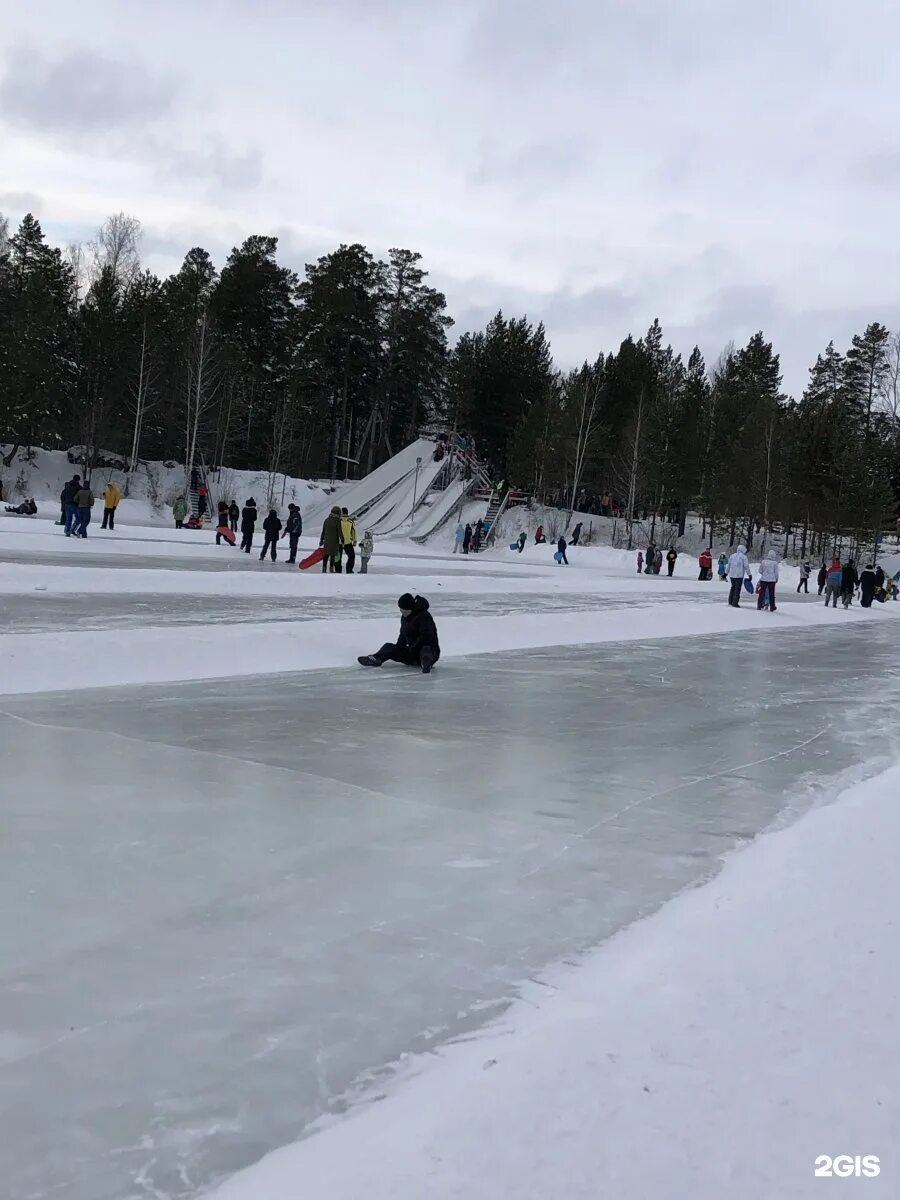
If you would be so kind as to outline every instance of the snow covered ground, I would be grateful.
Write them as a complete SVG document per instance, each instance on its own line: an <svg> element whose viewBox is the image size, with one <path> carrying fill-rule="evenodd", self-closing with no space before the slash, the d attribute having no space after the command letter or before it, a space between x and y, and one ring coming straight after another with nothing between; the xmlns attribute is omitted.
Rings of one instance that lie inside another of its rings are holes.
<svg viewBox="0 0 900 1200"><path fill-rule="evenodd" d="M226 1184L223 1197L589 1196L807 1196L814 1154L884 1154L881 1178L859 1182L892 1195L885 1130L898 1116L892 1084L874 1085L863 1021L888 1041L896 949L872 910L892 910L883 865L898 849L883 794L896 791L896 776L743 851L714 884L672 900L717 872L723 856L900 758L895 644L900 604L835 612L794 591L796 575L786 568L776 614L729 610L719 582L697 583L694 560L681 559L674 579L637 576L632 556L601 548L573 549L571 569L556 567L546 546L461 559L434 548L383 540L366 578L304 573L215 545L213 535L131 526L75 543L47 520L0 519L0 750L3 772L0 880L5 946L0 971L0 1176L10 1200L187 1200L307 1133L335 1123ZM428 594L441 630L443 659L430 679L399 669L363 673L353 660L396 632L398 593ZM848 930L864 918L872 994L868 1009ZM825 1110L825 1066L842 1012L836 1069L844 1106ZM780 1071L778 1121L762 1117ZM836 861L839 834L851 848L845 865ZM371 1148L383 1144L374 1178Z"/></svg>

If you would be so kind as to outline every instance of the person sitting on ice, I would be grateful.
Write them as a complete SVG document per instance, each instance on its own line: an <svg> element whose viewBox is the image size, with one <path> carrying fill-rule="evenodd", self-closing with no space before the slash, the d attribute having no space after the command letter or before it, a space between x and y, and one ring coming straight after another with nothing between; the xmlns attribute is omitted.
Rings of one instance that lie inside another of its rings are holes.
<svg viewBox="0 0 900 1200"><path fill-rule="evenodd" d="M32 498L28 498L17 506L6 506L6 512L16 515L31 516L36 515L37 511L37 506L35 502Z"/></svg>
<svg viewBox="0 0 900 1200"><path fill-rule="evenodd" d="M394 661L410 666L419 666L424 674L430 673L440 656L440 650L436 625L430 613L428 600L421 596L414 597L407 592L398 598L398 606L401 612L400 634L396 643L385 643L375 654L360 656L357 661L365 667L381 667L386 661Z"/></svg>

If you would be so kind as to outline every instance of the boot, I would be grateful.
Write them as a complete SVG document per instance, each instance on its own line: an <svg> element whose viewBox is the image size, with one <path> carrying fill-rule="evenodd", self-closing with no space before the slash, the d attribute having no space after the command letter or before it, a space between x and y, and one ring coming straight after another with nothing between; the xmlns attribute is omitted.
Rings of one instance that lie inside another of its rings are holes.
<svg viewBox="0 0 900 1200"><path fill-rule="evenodd" d="M357 660L359 664L368 667L378 667L382 666L381 660L372 655L367 655L365 656L359 656Z"/></svg>

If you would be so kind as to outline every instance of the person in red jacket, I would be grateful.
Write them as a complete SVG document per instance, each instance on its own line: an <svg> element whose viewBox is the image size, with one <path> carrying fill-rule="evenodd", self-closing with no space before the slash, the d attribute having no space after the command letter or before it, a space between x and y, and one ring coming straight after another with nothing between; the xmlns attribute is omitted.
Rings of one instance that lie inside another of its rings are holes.
<svg viewBox="0 0 900 1200"><path fill-rule="evenodd" d="M712 579L712 554L711 549L704 549L699 557L699 568L700 566L699 580L704 581Z"/></svg>

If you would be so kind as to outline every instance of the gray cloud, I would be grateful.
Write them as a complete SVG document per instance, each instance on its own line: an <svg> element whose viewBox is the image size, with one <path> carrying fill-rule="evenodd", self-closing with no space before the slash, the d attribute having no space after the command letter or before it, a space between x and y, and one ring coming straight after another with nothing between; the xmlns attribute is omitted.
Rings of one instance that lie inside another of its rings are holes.
<svg viewBox="0 0 900 1200"><path fill-rule="evenodd" d="M865 155L851 170L860 172L862 177L872 183L894 187L900 180L900 150L889 150Z"/></svg>
<svg viewBox="0 0 900 1200"><path fill-rule="evenodd" d="M252 147L244 151L230 150L222 140L214 139L200 148L186 148L168 149L162 144L159 149L159 157L166 165L166 172L173 178L183 178L187 176L206 180L227 192L234 192L251 190L259 186L263 177L263 157L259 147Z"/></svg>
<svg viewBox="0 0 900 1200"><path fill-rule="evenodd" d="M22 216L26 213L30 213L37 217L41 214L43 203L41 197L32 192L21 191L0 192L0 211L8 215Z"/></svg>
<svg viewBox="0 0 900 1200"><path fill-rule="evenodd" d="M511 148L497 139L484 140L480 146L475 165L468 174L469 181L476 185L509 184L533 194L537 191L543 193L574 177L585 163L585 148L570 140L548 138L533 141Z"/></svg>
<svg viewBox="0 0 900 1200"><path fill-rule="evenodd" d="M86 49L74 50L52 59L27 46L11 53L0 83L0 110L6 118L32 130L50 133L92 133L137 126L170 113L177 91L171 79L154 76L138 61L123 61Z"/></svg>

